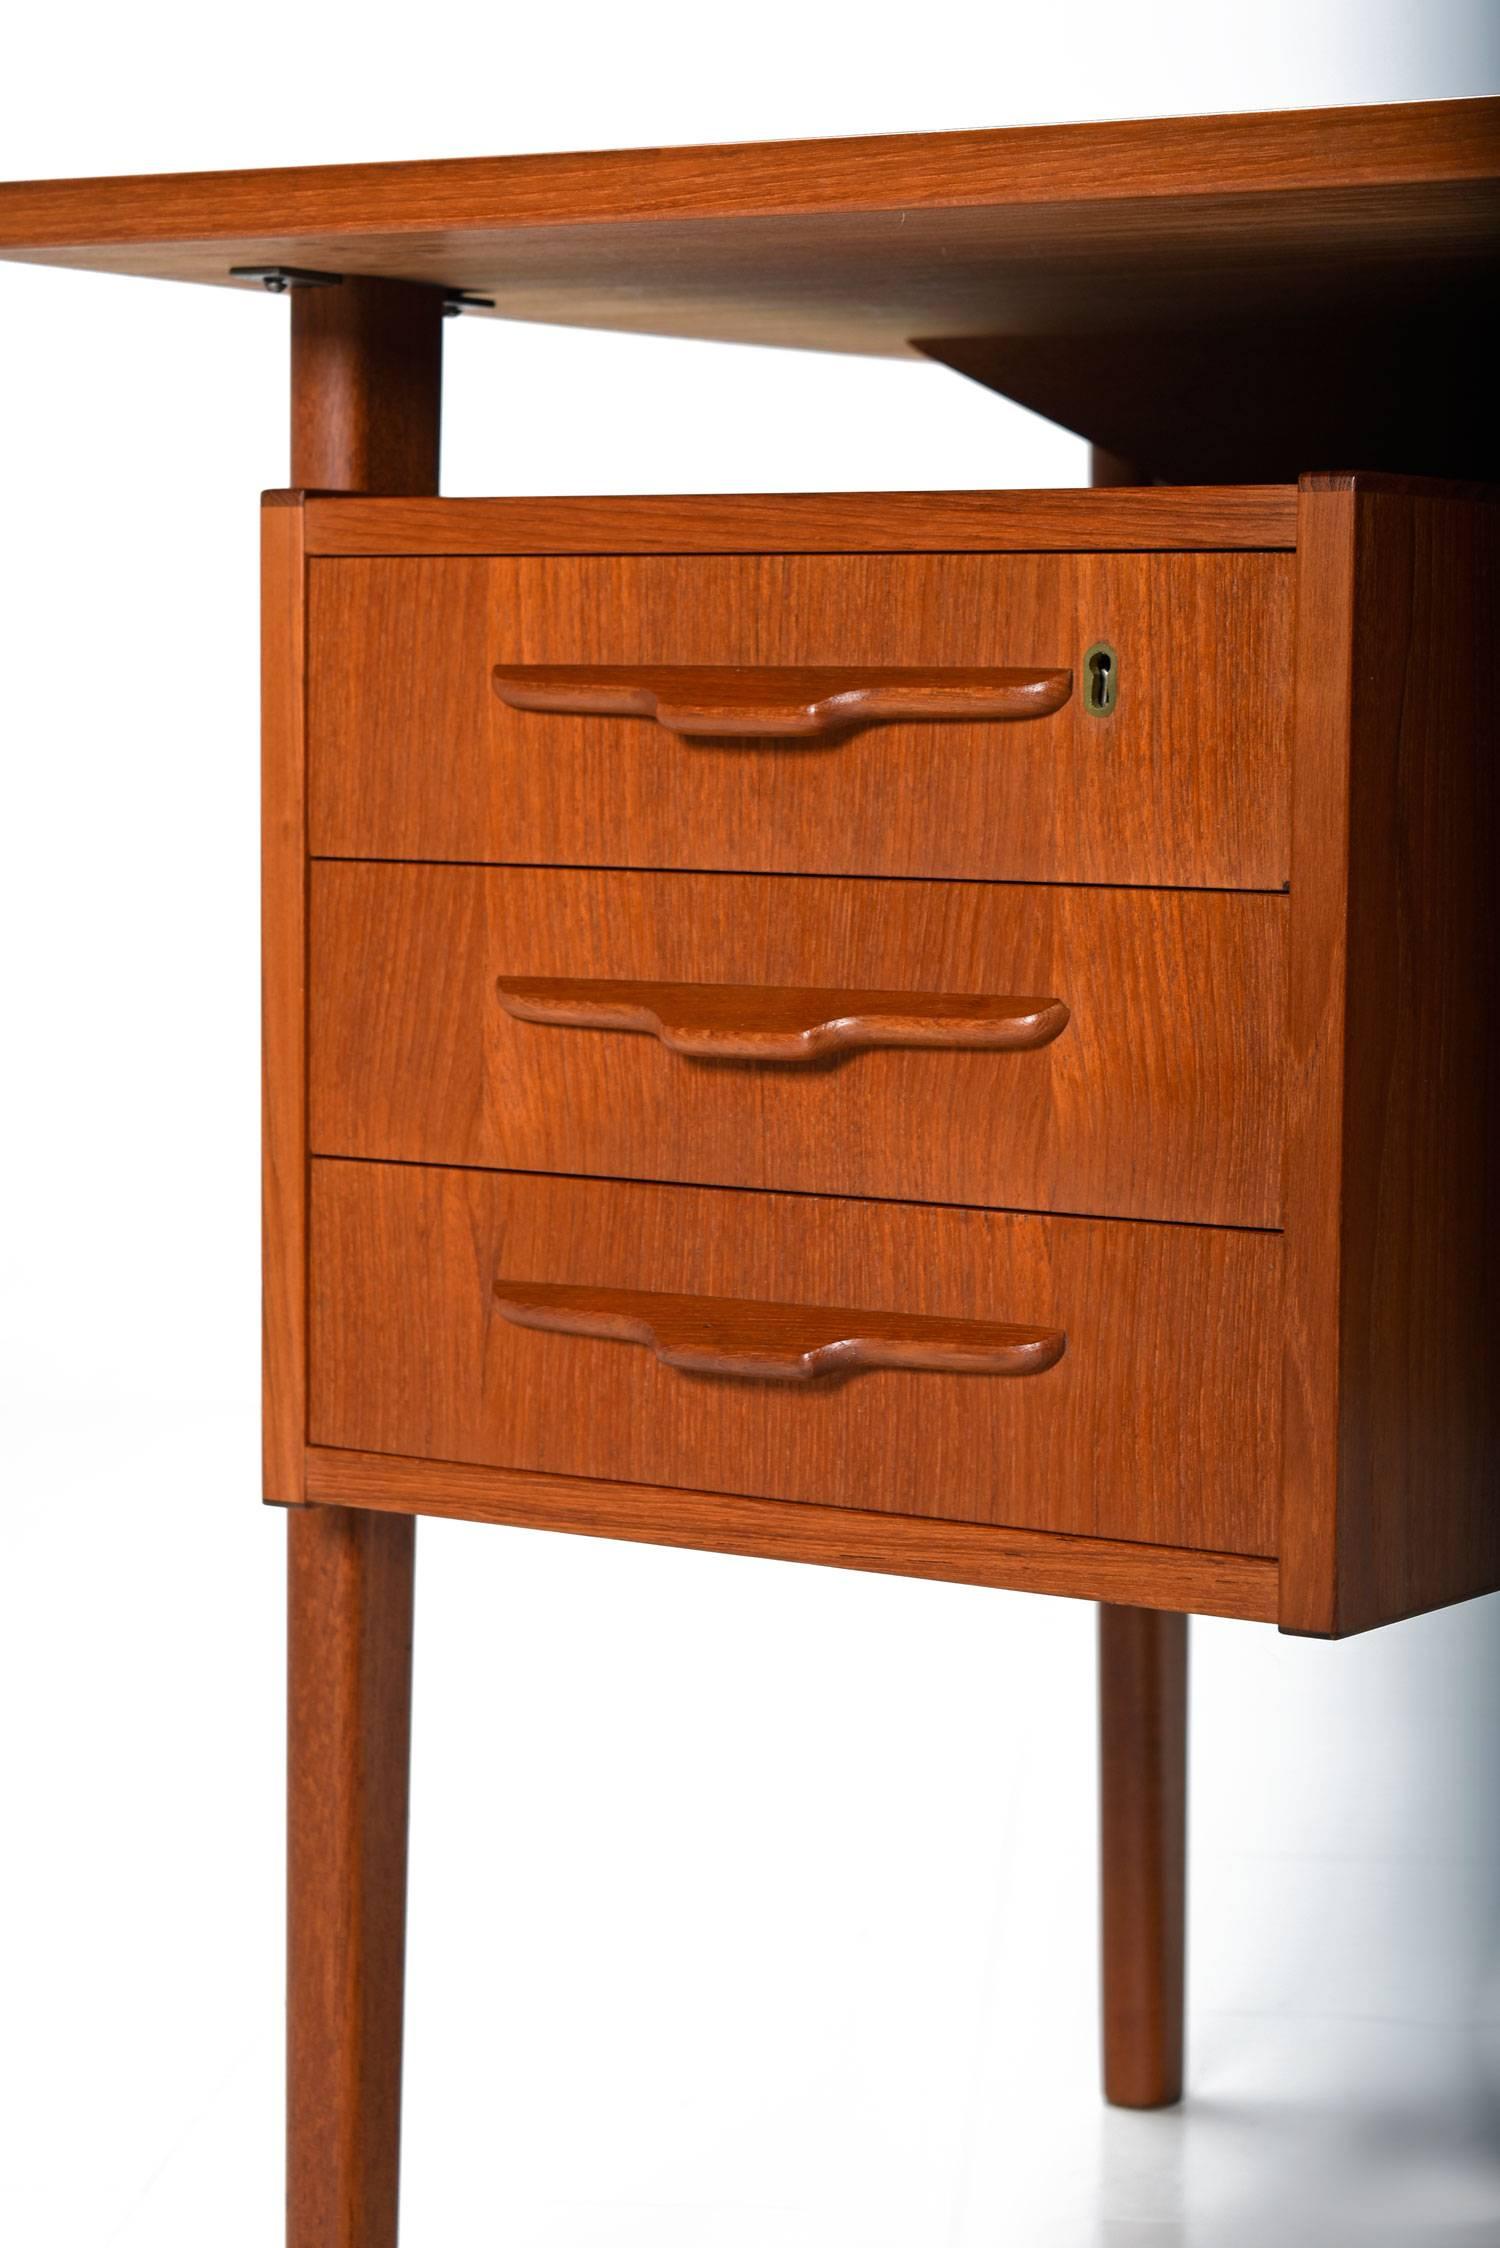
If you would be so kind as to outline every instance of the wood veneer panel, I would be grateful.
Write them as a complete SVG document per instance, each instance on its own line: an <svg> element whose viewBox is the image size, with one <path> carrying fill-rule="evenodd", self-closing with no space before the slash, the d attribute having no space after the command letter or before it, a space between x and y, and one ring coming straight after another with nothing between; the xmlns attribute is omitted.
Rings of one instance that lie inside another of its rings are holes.
<svg viewBox="0 0 1500 2248"><path fill-rule="evenodd" d="M454 1518L987 1586L1272 1622L1276 1617L1277 1569L1275 1561L903 1516L573 1477L561 1477L346 1450L310 1448L306 1468L308 1495L315 1504Z"/></svg>
<svg viewBox="0 0 1500 2248"><path fill-rule="evenodd" d="M938 884L321 862L312 870L312 1142L325 1154L1266 1226L1280 1223L1286 897L1008 884ZM514 1019L497 994L497 978L562 976L753 987L803 985L1056 998L1069 1010L1063 1029L1030 1051L873 1050L812 1064L696 1061L633 1031L576 1029Z"/></svg>
<svg viewBox="0 0 1500 2248"><path fill-rule="evenodd" d="M262 981L263 1473L265 1498L284 1505L300 1503L306 1428L306 883L304 687L304 574L301 515L290 509L262 511Z"/></svg>
<svg viewBox="0 0 1500 2248"><path fill-rule="evenodd" d="M1291 561L1278 553L661 557L319 560L309 566L312 848L325 855L1281 888L1287 877ZM1103 639L1119 651L1119 701L1111 717L1089 716L1081 686L1054 716L977 725L916 723L873 728L821 749L673 742L649 720L510 711L491 690L491 666L500 663L907 664L1081 669L1086 649Z"/></svg>
<svg viewBox="0 0 1500 2248"><path fill-rule="evenodd" d="M370 1163L314 1163L313 1442L320 1445L1118 1538L1261 1556L1273 1554L1279 1469L1280 1241L1252 1232L1034 1217ZM997 1320L1064 1330L1067 1352L1051 1370L1018 1378L889 1371L807 1390L689 1377L620 1342L528 1331L509 1324L492 1299L497 1277Z"/></svg>
<svg viewBox="0 0 1500 2248"><path fill-rule="evenodd" d="M1203 319L1300 303L1327 312L1370 301L1403 318L1443 289L1475 291L1493 271L1500 232L1496 102L1474 101L789 143L13 184L0 188L0 256L223 283L232 265L278 263L478 289L506 316L862 351L904 352L911 337L1159 325L1189 302Z"/></svg>
<svg viewBox="0 0 1500 2248"><path fill-rule="evenodd" d="M304 537L308 554L359 556L587 552L840 551L1072 551L1291 548L1296 536L1296 486L1258 486L1054 490L822 495L812 494L515 499L307 498ZM297 493L266 497L297 501Z"/></svg>
<svg viewBox="0 0 1500 2248"><path fill-rule="evenodd" d="M1496 704L1491 684L1496 640L1500 513L1496 506L1379 480L1308 479L1302 501L1291 988L1292 1078L1287 1178L1288 1328L1283 1628L1340 1635L1500 1586L1500 1377L1496 1336Z"/></svg>

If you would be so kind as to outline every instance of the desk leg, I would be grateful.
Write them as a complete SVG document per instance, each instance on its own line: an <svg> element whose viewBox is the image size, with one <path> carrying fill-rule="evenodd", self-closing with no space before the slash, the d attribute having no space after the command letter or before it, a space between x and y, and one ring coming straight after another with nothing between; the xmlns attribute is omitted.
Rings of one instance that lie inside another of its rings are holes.
<svg viewBox="0 0 1500 2248"><path fill-rule="evenodd" d="M1187 1618L1181 1615L1120 1606L1100 1606L1099 1617L1102 1999L1102 2053L1105 2096L1113 2105L1151 2109L1176 2103L1182 2094L1184 2027L1186 1858Z"/></svg>
<svg viewBox="0 0 1500 2248"><path fill-rule="evenodd" d="M288 2248L394 2248L397 2230L415 1519L318 1506L290 1511L288 1633Z"/></svg>
<svg viewBox="0 0 1500 2248"><path fill-rule="evenodd" d="M415 1520L351 1510L295 1507L289 1512L287 2248L393 2248L397 2238ZM292 290L292 482L301 487L410 495L438 489L443 315L441 290L404 282L348 276L340 286Z"/></svg>

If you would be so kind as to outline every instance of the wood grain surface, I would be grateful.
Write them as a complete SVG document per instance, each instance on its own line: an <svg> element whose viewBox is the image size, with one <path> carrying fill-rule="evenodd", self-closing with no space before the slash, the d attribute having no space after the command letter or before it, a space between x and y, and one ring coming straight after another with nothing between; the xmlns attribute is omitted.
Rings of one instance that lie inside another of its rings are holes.
<svg viewBox="0 0 1500 2248"><path fill-rule="evenodd" d="M1286 901L1285 897L1001 884L937 884L323 862L313 869L312 1138L319 1153L1266 1226L1280 1223ZM852 978L874 990L1029 995L1067 1008L1067 1025L1046 1043L1012 1053L893 1049L837 1055L812 1066L690 1059L627 1030L572 1030L516 1019L498 983L559 974L750 987L750 993Z"/></svg>
<svg viewBox="0 0 1500 2248"><path fill-rule="evenodd" d="M1309 479L1303 493L1292 939L1283 1628L1338 1635L1500 1587L1500 1517L1494 1478L1500 1435L1496 1148L1496 799L1497 705L1491 681L1500 614L1500 506L1382 481Z"/></svg>
<svg viewBox="0 0 1500 2248"><path fill-rule="evenodd" d="M319 1445L1060 1531L1262 1556L1274 1553L1279 1464L1280 1239L1256 1232L1031 1217L372 1163L317 1161L313 1167L313 1442ZM1057 1328L1068 1336L1067 1355L1045 1375L1015 1382L893 1370L828 1390L692 1377L611 1341L519 1330L493 1301L499 1275L563 1284L841 1306Z"/></svg>
<svg viewBox="0 0 1500 2248"><path fill-rule="evenodd" d="M489 555L580 552L1059 551L1289 549L1295 545L1297 491L1289 484L1255 486L942 492L613 497L357 499L268 492L267 502L304 505L306 551L318 555Z"/></svg>
<svg viewBox="0 0 1500 2248"><path fill-rule="evenodd" d="M508 317L860 351L903 352L915 336L1083 331L1179 318L1186 302L1202 320L1304 305L1331 316L1373 303L1398 322L1440 293L1482 295L1492 278L1500 230L1497 103L1487 100L799 142L10 184L0 188L0 257L228 284L231 266L275 263L476 289ZM1107 55L1079 57L1079 70L1107 68Z"/></svg>
<svg viewBox="0 0 1500 2248"><path fill-rule="evenodd" d="M308 1496L316 1504L466 1520L962 1583L1274 1622L1277 1608L1277 1565L1272 1560L905 1516L575 1477L563 1477L348 1450L310 1448L306 1466Z"/></svg>
<svg viewBox="0 0 1500 2248"><path fill-rule="evenodd" d="M309 565L312 848L325 855L1281 888L1287 878L1291 564L1277 553L1174 555L603 557L318 561ZM824 749L674 743L647 719L516 713L490 687L494 663L920 664L1073 669L1099 640L1116 648L1120 693L1112 716L1092 717L1078 694L1053 716L1023 723L887 725Z"/></svg>

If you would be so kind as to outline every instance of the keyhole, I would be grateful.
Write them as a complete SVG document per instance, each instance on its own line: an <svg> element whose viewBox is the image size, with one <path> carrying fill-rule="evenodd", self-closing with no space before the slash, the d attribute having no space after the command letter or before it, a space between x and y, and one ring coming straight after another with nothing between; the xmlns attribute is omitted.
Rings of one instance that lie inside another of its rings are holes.
<svg viewBox="0 0 1500 2248"><path fill-rule="evenodd" d="M1118 658L1111 644L1100 642L1087 649L1083 660L1085 708L1089 714L1098 717L1109 715L1115 708L1118 692Z"/></svg>

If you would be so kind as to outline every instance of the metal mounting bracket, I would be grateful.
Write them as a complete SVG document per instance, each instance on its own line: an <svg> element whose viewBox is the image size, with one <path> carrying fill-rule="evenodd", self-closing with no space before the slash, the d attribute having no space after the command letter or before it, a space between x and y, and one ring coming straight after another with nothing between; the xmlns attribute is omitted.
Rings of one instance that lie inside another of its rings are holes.
<svg viewBox="0 0 1500 2248"><path fill-rule="evenodd" d="M268 292L279 295L293 289L339 286L344 282L345 275L282 265L248 265L230 267L229 278L242 281L258 281ZM442 307L444 317L455 317L468 310L493 310L495 301L465 287L444 288Z"/></svg>
<svg viewBox="0 0 1500 2248"><path fill-rule="evenodd" d="M259 281L269 293L280 294L297 287L324 287L342 285L344 275L288 266L267 266L254 265L230 267L230 278L249 281Z"/></svg>

